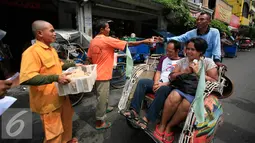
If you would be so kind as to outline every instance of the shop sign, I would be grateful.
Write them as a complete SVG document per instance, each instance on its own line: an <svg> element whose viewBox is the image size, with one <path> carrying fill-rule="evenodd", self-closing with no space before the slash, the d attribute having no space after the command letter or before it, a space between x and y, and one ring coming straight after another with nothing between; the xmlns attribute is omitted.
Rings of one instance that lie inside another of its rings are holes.
<svg viewBox="0 0 255 143"><path fill-rule="evenodd" d="M26 0L0 0L0 5L6 5L14 7L26 8L35 9L40 9L40 1L36 0L38 1Z"/></svg>
<svg viewBox="0 0 255 143"><path fill-rule="evenodd" d="M214 18L215 19L222 21L229 24L231 19L232 13L232 6L231 6L222 0L217 0L216 3L215 13Z"/></svg>

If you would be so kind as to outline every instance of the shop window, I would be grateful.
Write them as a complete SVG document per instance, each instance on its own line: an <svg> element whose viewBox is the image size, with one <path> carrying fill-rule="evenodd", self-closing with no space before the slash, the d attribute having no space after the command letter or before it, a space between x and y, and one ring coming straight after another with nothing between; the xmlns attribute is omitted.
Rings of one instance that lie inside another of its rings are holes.
<svg viewBox="0 0 255 143"><path fill-rule="evenodd" d="M209 0L208 5L208 6L210 9L214 9L216 6L216 0Z"/></svg>
<svg viewBox="0 0 255 143"><path fill-rule="evenodd" d="M202 3L202 0L189 0L190 2L197 3Z"/></svg>
<svg viewBox="0 0 255 143"><path fill-rule="evenodd" d="M248 18L249 12L249 5L245 2L243 6L243 11L242 16L246 18Z"/></svg>

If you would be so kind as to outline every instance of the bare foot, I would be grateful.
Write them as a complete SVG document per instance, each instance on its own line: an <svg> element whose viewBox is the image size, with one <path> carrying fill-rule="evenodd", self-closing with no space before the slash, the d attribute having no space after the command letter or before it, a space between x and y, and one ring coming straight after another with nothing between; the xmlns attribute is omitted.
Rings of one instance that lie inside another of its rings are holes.
<svg viewBox="0 0 255 143"><path fill-rule="evenodd" d="M136 111L132 110L126 110L128 111L124 111L123 115L127 117L131 117L132 119L131 115L132 117L131 113L132 111L135 117L138 117L138 113L137 115Z"/></svg>
<svg viewBox="0 0 255 143"><path fill-rule="evenodd" d="M78 139L76 138L72 138L71 140L66 143L78 143Z"/></svg>
<svg viewBox="0 0 255 143"><path fill-rule="evenodd" d="M164 132L166 127L167 126L165 126L160 123L158 127L158 129L160 132Z"/></svg>

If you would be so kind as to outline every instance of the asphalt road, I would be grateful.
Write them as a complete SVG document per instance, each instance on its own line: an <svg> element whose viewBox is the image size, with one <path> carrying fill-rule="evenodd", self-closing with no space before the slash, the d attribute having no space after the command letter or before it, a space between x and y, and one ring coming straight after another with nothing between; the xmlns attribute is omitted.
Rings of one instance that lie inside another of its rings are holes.
<svg viewBox="0 0 255 143"><path fill-rule="evenodd" d="M227 76L233 81L235 86L233 95L227 99L222 100L224 115L224 121L223 126L219 128L216 136L215 143L255 143L255 85L255 49L249 52L238 52L238 56L235 58L224 59L224 64L226 64L228 68ZM135 130L128 127L124 118L117 113L117 109L107 115L108 120L113 122L112 128L106 130L98 131L94 128L95 124L95 113L96 97L89 93L78 106L74 107L75 113L73 120L73 135L79 139L79 143L142 143L140 142L154 143L144 132ZM0 142L23 142L21 143L34 142L38 143L42 142L43 134L40 120L38 115L33 114L33 139L27 140L0 140ZM11 107L16 108L29 108L27 91L21 91L18 89L14 89L9 94L18 98L18 101ZM111 90L111 91L109 104L116 107L121 95L122 90Z"/></svg>

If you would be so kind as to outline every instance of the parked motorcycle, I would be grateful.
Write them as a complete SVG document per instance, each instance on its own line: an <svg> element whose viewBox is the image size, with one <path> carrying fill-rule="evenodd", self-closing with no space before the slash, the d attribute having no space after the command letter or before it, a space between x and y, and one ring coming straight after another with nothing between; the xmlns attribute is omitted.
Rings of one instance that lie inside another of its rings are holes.
<svg viewBox="0 0 255 143"><path fill-rule="evenodd" d="M67 60L72 60L76 62L77 63L82 63L86 60L86 56L87 56L86 52L88 48L89 43L91 39L89 36L84 33L74 30L55 30L56 34L56 41L52 45L56 50L58 53L60 59Z"/></svg>
<svg viewBox="0 0 255 143"><path fill-rule="evenodd" d="M252 43L250 38L248 37L244 37L240 39L239 42L239 51L248 51L253 47L253 43Z"/></svg>
<svg viewBox="0 0 255 143"><path fill-rule="evenodd" d="M84 63L87 57L87 53L86 52L88 48L91 38L87 35L84 33L74 30L55 30L56 34L56 40L52 45L56 50L59 56L59 58L63 60L64 61L73 61L76 63ZM74 95L69 95L70 100L73 106L77 105L83 98L85 93L82 93Z"/></svg>

